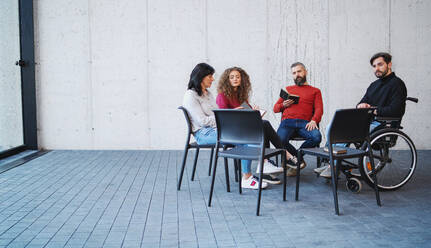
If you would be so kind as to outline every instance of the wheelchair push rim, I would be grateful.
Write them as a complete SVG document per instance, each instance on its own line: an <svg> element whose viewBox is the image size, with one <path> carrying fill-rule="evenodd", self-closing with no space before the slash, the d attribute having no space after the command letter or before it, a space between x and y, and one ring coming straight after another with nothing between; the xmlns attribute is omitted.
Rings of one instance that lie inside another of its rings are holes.
<svg viewBox="0 0 431 248"><path fill-rule="evenodd" d="M378 184L378 188L381 190L395 190L405 185L412 177L416 168L417 162L417 153L414 144L408 136L402 132L396 129L388 129L378 131L370 137L371 145L373 151L374 161ZM362 176L366 183L373 187L374 185L371 173L371 169L369 157L368 156L359 160L359 168ZM362 147L366 150L366 144Z"/></svg>

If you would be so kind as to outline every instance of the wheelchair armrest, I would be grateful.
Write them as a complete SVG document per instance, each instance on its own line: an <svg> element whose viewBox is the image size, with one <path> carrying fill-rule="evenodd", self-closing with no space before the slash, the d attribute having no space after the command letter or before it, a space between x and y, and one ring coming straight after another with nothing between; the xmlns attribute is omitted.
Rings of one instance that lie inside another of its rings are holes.
<svg viewBox="0 0 431 248"><path fill-rule="evenodd" d="M383 122L390 122L397 121L401 121L401 118L391 117L382 117L376 116L375 119L376 121Z"/></svg>
<svg viewBox="0 0 431 248"><path fill-rule="evenodd" d="M417 103L418 103L419 99L417 98L412 97L408 97L407 96L406 101L411 101Z"/></svg>

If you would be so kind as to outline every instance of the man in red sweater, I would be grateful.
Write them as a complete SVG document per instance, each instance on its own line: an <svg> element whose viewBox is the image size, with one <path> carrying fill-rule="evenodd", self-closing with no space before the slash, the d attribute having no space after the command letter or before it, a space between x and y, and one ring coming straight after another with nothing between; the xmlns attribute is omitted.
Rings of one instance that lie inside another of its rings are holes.
<svg viewBox="0 0 431 248"><path fill-rule="evenodd" d="M300 136L306 139L300 148L305 148L318 147L321 141L321 135L318 126L319 123L323 114L323 105L321 93L319 89L312 86L307 82L307 71L303 63L297 62L291 65L291 69L295 85L289 86L286 87L286 91L290 94L299 96L299 100L296 105L293 100L284 100L283 98L279 98L275 104L273 109L275 113L282 112L282 120L278 129L277 132L283 144L292 155L297 156L297 150L289 142L290 138L295 132Z"/></svg>

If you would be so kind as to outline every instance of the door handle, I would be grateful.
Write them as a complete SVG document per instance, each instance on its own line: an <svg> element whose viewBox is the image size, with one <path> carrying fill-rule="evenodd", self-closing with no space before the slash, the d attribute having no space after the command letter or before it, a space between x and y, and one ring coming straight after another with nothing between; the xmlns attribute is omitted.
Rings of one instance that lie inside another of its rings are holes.
<svg viewBox="0 0 431 248"><path fill-rule="evenodd" d="M18 60L20 61L16 61L15 64L16 65L21 66L19 67L24 67L26 64L24 60Z"/></svg>

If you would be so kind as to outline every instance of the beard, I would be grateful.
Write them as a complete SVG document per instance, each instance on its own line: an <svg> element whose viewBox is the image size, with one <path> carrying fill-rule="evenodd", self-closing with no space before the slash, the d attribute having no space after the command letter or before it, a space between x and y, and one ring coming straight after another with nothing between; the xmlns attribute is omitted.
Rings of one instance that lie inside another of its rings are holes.
<svg viewBox="0 0 431 248"><path fill-rule="evenodd" d="M302 77L300 77L298 76L294 81L296 85L301 86L305 83L307 79L306 80L306 76Z"/></svg>
<svg viewBox="0 0 431 248"><path fill-rule="evenodd" d="M375 76L380 79L384 77L388 72L388 68L387 67L385 71L377 71L375 72Z"/></svg>

